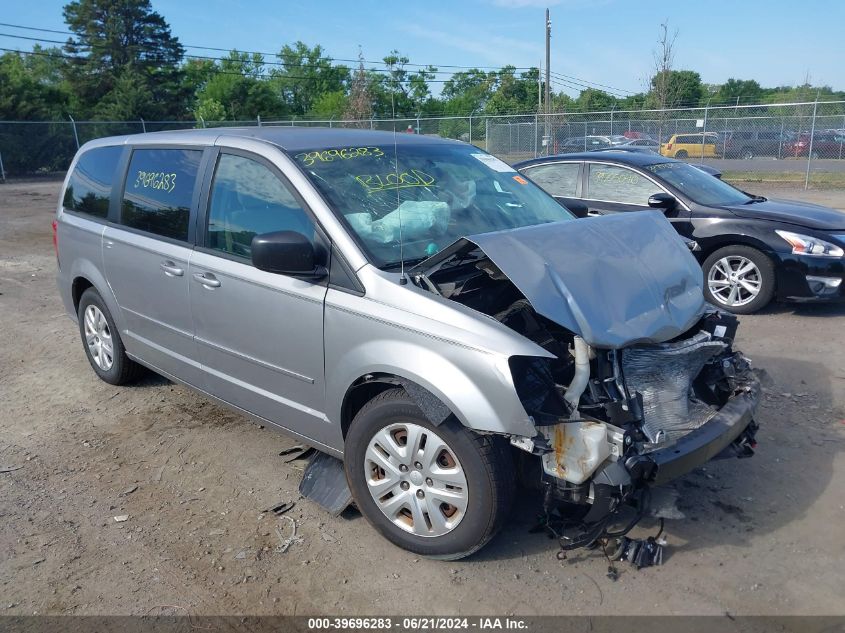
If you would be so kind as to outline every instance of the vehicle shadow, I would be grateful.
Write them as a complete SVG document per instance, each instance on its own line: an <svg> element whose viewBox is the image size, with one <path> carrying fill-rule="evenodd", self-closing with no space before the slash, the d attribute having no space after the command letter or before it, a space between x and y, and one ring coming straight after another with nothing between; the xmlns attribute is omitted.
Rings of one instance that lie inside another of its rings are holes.
<svg viewBox="0 0 845 633"><path fill-rule="evenodd" d="M149 370L145 370L143 373L133 385L134 388L147 388L163 386L171 384L175 384L171 380L161 375Z"/></svg>
<svg viewBox="0 0 845 633"><path fill-rule="evenodd" d="M680 494L679 508L687 515L687 519L667 522L667 528L681 544L675 547L675 551L690 551L727 544L737 547L747 547L753 538L774 532L792 522L802 519L832 481L834 460L842 448L843 438L835 423L841 416L833 400L829 369L820 363L756 356L755 364L761 367L776 367L779 375L800 376L807 385L807 393L786 393L776 384L765 390L756 419L760 425L755 456L746 460L731 459L711 462L671 484Z"/></svg>
<svg viewBox="0 0 845 633"><path fill-rule="evenodd" d="M669 543L665 559L677 554L728 546L744 548L751 546L752 539L776 532L785 525L802 519L827 488L833 478L833 461L845 442L834 422L843 415L834 408L828 370L819 363L760 357L754 357L759 366L778 364L780 374L805 377L811 394L780 393L776 384L765 392L757 417L760 426L756 455L749 459L729 459L712 461L668 485L678 496L677 508L686 518L665 520L665 534ZM508 524L494 541L471 559L481 561L512 559L543 551L555 551L558 545L543 533L533 534L528 531L536 524L542 503L540 494L520 492ZM658 521L653 518L644 518L631 534L639 538L657 533ZM570 559L601 556L600 552L578 550L569 554ZM812 455L812 468L808 467L808 455Z"/></svg>

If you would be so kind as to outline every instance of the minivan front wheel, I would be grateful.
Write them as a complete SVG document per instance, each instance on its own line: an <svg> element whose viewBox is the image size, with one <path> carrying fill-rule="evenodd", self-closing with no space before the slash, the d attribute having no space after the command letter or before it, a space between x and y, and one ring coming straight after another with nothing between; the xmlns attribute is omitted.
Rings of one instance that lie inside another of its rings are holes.
<svg viewBox="0 0 845 633"><path fill-rule="evenodd" d="M763 253L752 247L737 245L721 248L710 255L703 264L705 286L704 290L706 299L720 307L737 314L751 314L766 306L773 298L775 287L775 272L772 260Z"/></svg>
<svg viewBox="0 0 845 633"><path fill-rule="evenodd" d="M110 384L121 385L136 379L141 371L141 367L126 356L125 350L112 317L102 298L92 286L85 291L80 298L77 313L81 337L88 360L98 377Z"/></svg>
<svg viewBox="0 0 845 633"><path fill-rule="evenodd" d="M468 556L486 544L500 528L510 508L514 492L513 464L507 443L500 437L476 434L452 418L436 426L426 418L404 390L396 388L384 391L364 406L351 423L346 439L344 461L348 483L360 511L383 536L400 547L428 557L451 560Z"/></svg>

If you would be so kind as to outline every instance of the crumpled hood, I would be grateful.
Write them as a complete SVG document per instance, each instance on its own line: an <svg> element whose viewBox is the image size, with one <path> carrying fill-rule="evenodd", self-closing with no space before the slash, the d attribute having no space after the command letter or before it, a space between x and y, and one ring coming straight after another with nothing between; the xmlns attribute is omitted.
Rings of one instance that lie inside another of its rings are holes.
<svg viewBox="0 0 845 633"><path fill-rule="evenodd" d="M602 348L620 348L636 343L658 343L671 339L688 330L702 316L705 306L702 290L702 270L664 214L654 211L641 211L546 224L471 236L462 239L417 267L424 270L445 261L471 243L480 248L523 294L538 313L580 336L590 345Z"/></svg>

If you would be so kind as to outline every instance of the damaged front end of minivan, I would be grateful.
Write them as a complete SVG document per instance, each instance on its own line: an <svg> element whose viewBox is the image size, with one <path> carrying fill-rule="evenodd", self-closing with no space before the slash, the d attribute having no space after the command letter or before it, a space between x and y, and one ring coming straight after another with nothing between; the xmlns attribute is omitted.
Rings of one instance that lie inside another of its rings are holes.
<svg viewBox="0 0 845 633"><path fill-rule="evenodd" d="M546 517L559 516L556 528L564 550L587 546L602 538L625 535L646 512L650 486L671 480L720 455L750 456L753 452L760 383L746 358L732 347L738 319L703 302L701 269L667 220L657 212L641 212L522 228L463 238L417 267L411 277L416 285L488 315L548 351L553 357L511 356L509 361L514 387L537 430L535 437L512 436L509 441L520 450L523 481L543 486Z"/></svg>

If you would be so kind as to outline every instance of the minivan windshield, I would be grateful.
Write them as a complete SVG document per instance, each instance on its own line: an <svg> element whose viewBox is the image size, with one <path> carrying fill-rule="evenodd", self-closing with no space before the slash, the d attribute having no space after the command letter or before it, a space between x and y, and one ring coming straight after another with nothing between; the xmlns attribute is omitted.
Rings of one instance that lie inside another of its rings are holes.
<svg viewBox="0 0 845 633"><path fill-rule="evenodd" d="M697 204L715 206L727 206L747 203L753 199L745 193L725 182L697 168L686 163L673 161L654 164L644 168L677 189Z"/></svg>
<svg viewBox="0 0 845 633"><path fill-rule="evenodd" d="M402 260L412 264L433 255L459 238L476 234L573 219L573 215L550 196L505 163L471 145L432 142L428 143L406 143L325 149L317 148L296 153L292 156L336 212L347 224L376 266L386 269L396 269Z"/></svg>

